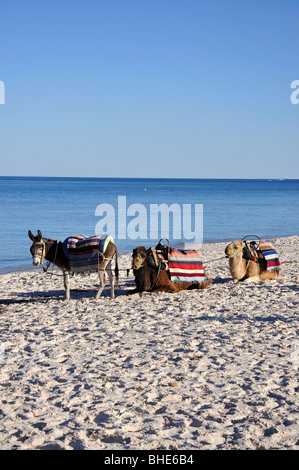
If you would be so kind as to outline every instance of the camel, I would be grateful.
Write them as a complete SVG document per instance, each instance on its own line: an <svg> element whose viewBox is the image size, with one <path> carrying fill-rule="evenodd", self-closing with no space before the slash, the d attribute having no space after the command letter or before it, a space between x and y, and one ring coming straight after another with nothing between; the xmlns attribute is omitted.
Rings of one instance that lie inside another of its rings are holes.
<svg viewBox="0 0 299 470"><path fill-rule="evenodd" d="M242 240L235 240L226 247L225 253L229 259L229 266L230 272L234 280L237 281L253 282L262 281L268 280L276 278L280 276L280 269L275 269L267 272L267 261L263 258L258 258L257 262L243 257L243 252L245 245Z"/></svg>
<svg viewBox="0 0 299 470"><path fill-rule="evenodd" d="M65 294L65 299L66 301L70 300L70 286L69 275L71 269L68 257L65 255L62 242L58 242L55 240L43 238L41 233L38 229L37 236L34 236L29 229L28 236L33 242L29 252L31 252L34 266L42 265L44 259L45 259L57 266L63 271ZM111 299L114 299L114 279L111 267L112 259L116 254L115 275L118 283L118 252L116 246L110 241L108 244L104 254L100 254L98 266L98 272L100 280L100 286L95 298L98 299L104 290L105 284L105 270L107 271L111 288Z"/></svg>
<svg viewBox="0 0 299 470"><path fill-rule="evenodd" d="M136 288L128 292L128 294L141 293L145 291L148 292L164 292L175 293L183 290L200 289L206 288L214 281L211 279L207 279L202 282L172 282L167 270L158 270L155 268L149 266L147 261L148 257L147 251L144 247L140 246L133 250L133 254L132 267L135 278Z"/></svg>

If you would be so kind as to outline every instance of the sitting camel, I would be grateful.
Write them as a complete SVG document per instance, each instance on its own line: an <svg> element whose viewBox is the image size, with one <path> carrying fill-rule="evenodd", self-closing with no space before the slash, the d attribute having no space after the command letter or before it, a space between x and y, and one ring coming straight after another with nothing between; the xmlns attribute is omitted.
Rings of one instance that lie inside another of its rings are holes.
<svg viewBox="0 0 299 470"><path fill-rule="evenodd" d="M160 270L149 266L147 262L148 256L146 249L142 245L133 250L133 258L132 267L135 278L136 288L128 292L128 294L140 293L145 291L149 292L153 291L158 292L168 292L175 293L183 290L198 289L203 289L208 287L213 281L211 278L201 282L175 282L171 281L168 271L162 269Z"/></svg>
<svg viewBox="0 0 299 470"><path fill-rule="evenodd" d="M267 262L264 257L260 257L255 261L244 258L243 253L245 245L242 240L236 240L229 244L225 249L225 253L229 259L229 266L230 272L235 281L241 281L251 282L258 281L263 281L276 278L280 276L280 269L267 270Z"/></svg>

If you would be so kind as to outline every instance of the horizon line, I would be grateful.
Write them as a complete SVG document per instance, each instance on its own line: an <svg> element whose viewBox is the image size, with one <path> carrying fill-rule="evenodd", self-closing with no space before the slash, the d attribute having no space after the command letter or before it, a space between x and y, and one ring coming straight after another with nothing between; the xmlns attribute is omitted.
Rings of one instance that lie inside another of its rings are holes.
<svg viewBox="0 0 299 470"><path fill-rule="evenodd" d="M230 177L164 177L160 176L150 177L142 177L134 176L136 177L118 176L60 176L28 175L24 176L16 175L0 175L0 178L34 178L65 179L67 178L72 179L116 179L149 180L153 179L160 180L211 180L215 179L220 180L266 180L270 181L274 180L278 181L291 180L299 180L299 177L268 177L258 178Z"/></svg>

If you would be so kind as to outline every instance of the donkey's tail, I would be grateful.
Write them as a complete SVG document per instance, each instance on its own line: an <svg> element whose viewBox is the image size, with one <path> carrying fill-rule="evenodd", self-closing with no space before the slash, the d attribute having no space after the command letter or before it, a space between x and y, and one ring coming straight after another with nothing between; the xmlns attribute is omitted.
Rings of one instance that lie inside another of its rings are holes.
<svg viewBox="0 0 299 470"><path fill-rule="evenodd" d="M119 285L119 276L118 259L118 251L116 247L115 246L116 251L115 252L116 255L115 260L115 274L117 286Z"/></svg>

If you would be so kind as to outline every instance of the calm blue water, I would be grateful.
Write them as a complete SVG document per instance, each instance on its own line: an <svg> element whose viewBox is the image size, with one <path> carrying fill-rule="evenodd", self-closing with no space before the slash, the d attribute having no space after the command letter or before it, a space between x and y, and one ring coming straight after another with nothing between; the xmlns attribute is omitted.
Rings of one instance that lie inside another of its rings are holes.
<svg viewBox="0 0 299 470"><path fill-rule="evenodd" d="M95 227L100 218L95 215L96 206L103 203L112 204L117 212L118 196L126 196L127 207L134 203L140 203L149 209L149 204L203 204L203 241L225 241L243 237L249 234L265 238L281 236L299 235L299 180L241 180L197 179L137 179L103 178L54 178L0 177L1 210L0 229L0 273L33 266L29 250L31 243L27 234L29 229L35 234L38 228L45 237L62 240L71 235L80 234L90 236L95 234ZM138 245L153 246L154 240L119 240L115 239L120 252L129 252ZM127 222L135 218L128 217Z"/></svg>

